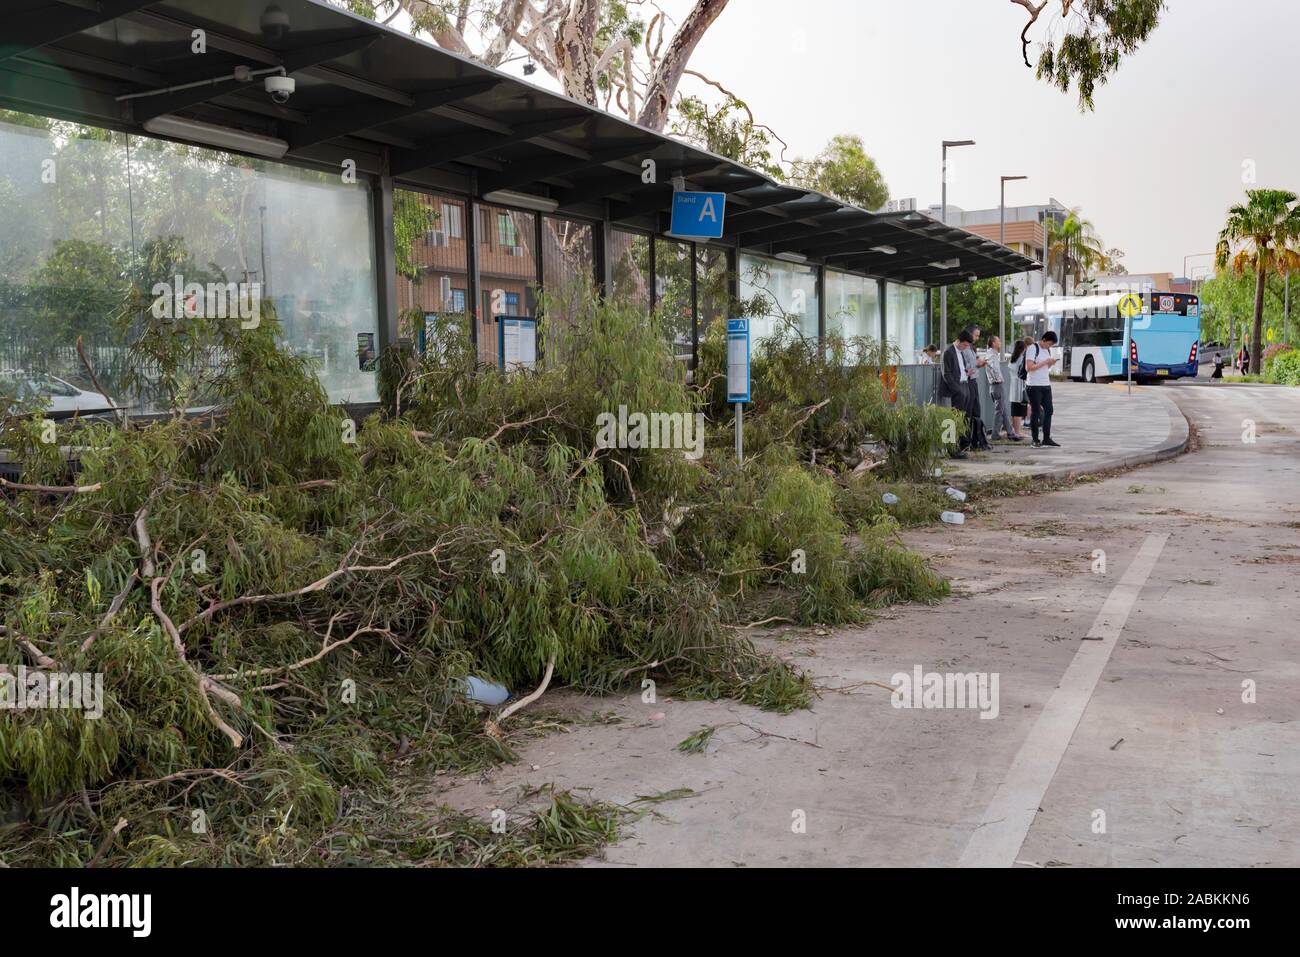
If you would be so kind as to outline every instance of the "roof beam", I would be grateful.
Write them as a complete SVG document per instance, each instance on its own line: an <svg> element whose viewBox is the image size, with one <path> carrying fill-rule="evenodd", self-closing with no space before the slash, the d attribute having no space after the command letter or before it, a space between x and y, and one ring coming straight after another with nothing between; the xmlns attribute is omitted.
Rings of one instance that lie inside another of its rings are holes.
<svg viewBox="0 0 1300 957"><path fill-rule="evenodd" d="M863 214L867 219L836 211L797 219L782 220L760 229L744 231L745 245L763 245L784 240L793 240L821 234L836 234L844 230L868 224L870 214ZM796 243L790 248L773 251L804 251L801 244Z"/></svg>
<svg viewBox="0 0 1300 957"><path fill-rule="evenodd" d="M542 161L523 160L511 163L502 173L478 178L480 191L484 193L504 189L509 189L555 177L560 177L622 159L646 151L646 142L615 146L589 154L585 160L568 157L560 157Z"/></svg>
<svg viewBox="0 0 1300 957"><path fill-rule="evenodd" d="M323 111L310 115L306 128L295 132L289 138L292 152L343 136L354 135L410 115L428 111L436 107L489 91L501 83L499 77L453 84L416 94L409 105L371 103Z"/></svg>
<svg viewBox="0 0 1300 957"><path fill-rule="evenodd" d="M517 125L506 134L484 131L445 138L423 144L415 150L394 151L391 158L391 173L395 176L402 176L422 169L456 161L495 149L516 140L525 140L572 127L588 121L590 117L585 111Z"/></svg>
<svg viewBox="0 0 1300 957"><path fill-rule="evenodd" d="M812 202L799 200L782 204L778 204L759 210L748 210L733 219L731 226L736 233L745 233L766 226L776 226L799 222L804 219L840 209L840 204L830 200L820 200Z"/></svg>
<svg viewBox="0 0 1300 957"><path fill-rule="evenodd" d="M149 5L153 0L102 0L94 10L73 8L61 5L58 10L50 8L34 10L7 17L5 24L6 41L0 45L0 61L16 56L110 21Z"/></svg>
<svg viewBox="0 0 1300 957"><path fill-rule="evenodd" d="M133 101L133 116L136 122L142 123L159 116L200 104L248 87L252 84L230 86L235 80L221 80L210 84L136 100ZM287 53L280 64L288 74L363 50L379 39L379 34L368 34L308 47Z"/></svg>
<svg viewBox="0 0 1300 957"><path fill-rule="evenodd" d="M636 193L667 185L663 183L643 183L639 173L624 172L611 174L592 181L580 189L567 191L558 197L562 206L571 206L597 200L601 200L615 194ZM690 176L716 168L718 161L701 161L689 164L678 164L673 167L674 175Z"/></svg>

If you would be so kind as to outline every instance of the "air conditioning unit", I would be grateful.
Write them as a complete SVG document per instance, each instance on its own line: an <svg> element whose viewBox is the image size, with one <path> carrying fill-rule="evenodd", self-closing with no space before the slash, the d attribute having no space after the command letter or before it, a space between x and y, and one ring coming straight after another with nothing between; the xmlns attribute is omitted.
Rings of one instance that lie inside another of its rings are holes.
<svg viewBox="0 0 1300 957"><path fill-rule="evenodd" d="M516 257L522 257L526 254L523 246L512 246L510 247L506 247L509 255Z"/></svg>
<svg viewBox="0 0 1300 957"><path fill-rule="evenodd" d="M430 245L436 247L444 247L448 245L448 238L447 233L443 230L436 229L429 231L428 237Z"/></svg>

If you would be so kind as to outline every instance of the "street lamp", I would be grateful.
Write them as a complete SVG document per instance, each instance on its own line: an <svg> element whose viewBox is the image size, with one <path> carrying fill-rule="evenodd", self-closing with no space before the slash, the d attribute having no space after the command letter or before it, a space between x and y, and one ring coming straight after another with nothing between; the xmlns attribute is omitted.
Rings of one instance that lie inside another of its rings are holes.
<svg viewBox="0 0 1300 957"><path fill-rule="evenodd" d="M1184 267L1183 276L1191 282L1191 277L1189 271L1189 260L1193 258L1212 257L1216 254L1211 252L1212 253L1198 254L1190 254L1184 257Z"/></svg>
<svg viewBox="0 0 1300 957"><path fill-rule="evenodd" d="M946 225L947 205L947 153L949 148L953 148L976 145L974 140L949 141L945 139L942 143L942 172L941 195L941 222ZM945 284L941 289L941 332L940 343L947 343L947 288Z"/></svg>
<svg viewBox="0 0 1300 957"><path fill-rule="evenodd" d="M1025 180L1029 177L1023 175L1011 176L1003 175L1000 179L1000 219L999 242L1005 246L1005 187L1007 182ZM1005 328L1005 277L999 277L999 339L1004 349L1006 345Z"/></svg>

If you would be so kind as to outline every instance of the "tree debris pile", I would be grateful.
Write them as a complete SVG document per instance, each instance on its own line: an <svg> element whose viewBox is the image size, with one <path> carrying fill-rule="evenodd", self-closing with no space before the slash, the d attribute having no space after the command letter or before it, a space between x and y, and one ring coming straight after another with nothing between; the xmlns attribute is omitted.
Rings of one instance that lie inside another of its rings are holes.
<svg viewBox="0 0 1300 957"><path fill-rule="evenodd" d="M152 326L137 302L126 311L151 368L174 371L166 390L177 410L194 407L185 350L218 347L228 360L207 390L213 411L152 421L63 426L56 444L42 441L40 420L7 413L2 440L23 466L23 481L0 490L0 662L7 673L102 675L102 717L60 707L0 711L0 864L296 864L489 860L469 825L444 841L391 798L415 772L482 767L513 756L461 690L469 674L527 690L552 673L557 682L597 693L669 681L677 694L731 698L782 711L810 704L811 680L785 662L756 650L739 627L756 608L801 622L856 621L870 605L938 598L947 586L895 540L896 518L870 503L879 488L906 490L913 521L938 505L931 490L852 475L829 451L848 454L867 432L891 442L890 477L914 477L919 459L943 450L936 437L904 435L919 413L886 404L870 371L842 383L832 360L775 351L760 364L755 389L778 398L754 411L755 456L739 467L712 438L698 461L675 448L604 447L596 438L599 416L624 408L709 418L712 432L728 428L706 385L693 390L656 325L637 310L589 299L576 321L548 333L546 358L533 373L483 370L452 325L431 331L426 356L385 355L381 390L389 409L358 427L328 401L307 362L282 350L268 309L258 327L179 337ZM539 830L571 818L606 819L557 799ZM68 475L58 446L78 446L81 472Z"/></svg>

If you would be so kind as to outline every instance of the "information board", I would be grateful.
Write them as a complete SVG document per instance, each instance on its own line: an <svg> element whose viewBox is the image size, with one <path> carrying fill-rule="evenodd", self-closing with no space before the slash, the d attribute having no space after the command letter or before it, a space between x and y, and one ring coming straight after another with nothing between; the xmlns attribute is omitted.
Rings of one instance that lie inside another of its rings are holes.
<svg viewBox="0 0 1300 957"><path fill-rule="evenodd" d="M750 336L748 319L732 319L728 321L727 378L728 402L733 404L750 402Z"/></svg>
<svg viewBox="0 0 1300 957"><path fill-rule="evenodd" d="M498 359L500 368L504 371L511 371L521 369L531 370L535 368L537 357L537 322L535 318L527 317L497 316L498 340Z"/></svg>

